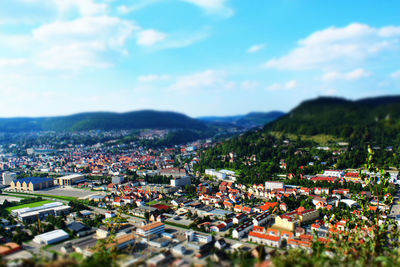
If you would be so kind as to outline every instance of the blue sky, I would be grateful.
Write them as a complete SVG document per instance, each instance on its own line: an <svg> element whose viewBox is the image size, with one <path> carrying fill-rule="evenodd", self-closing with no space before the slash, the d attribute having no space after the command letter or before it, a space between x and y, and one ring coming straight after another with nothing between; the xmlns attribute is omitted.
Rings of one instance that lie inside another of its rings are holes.
<svg viewBox="0 0 400 267"><path fill-rule="evenodd" d="M0 7L0 117L61 115L87 111L127 111L143 109L172 110L194 116L243 114L252 111L289 110L305 99L326 95L355 99L372 96L400 94L400 2L396 0L377 1L373 0L331 1L305 0L75 0L2 0Z"/></svg>

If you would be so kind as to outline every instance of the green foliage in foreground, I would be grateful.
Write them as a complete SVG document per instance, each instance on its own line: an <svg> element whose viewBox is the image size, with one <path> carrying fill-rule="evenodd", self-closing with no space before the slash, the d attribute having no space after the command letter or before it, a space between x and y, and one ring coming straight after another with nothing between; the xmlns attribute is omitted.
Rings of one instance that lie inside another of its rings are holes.
<svg viewBox="0 0 400 267"><path fill-rule="evenodd" d="M388 218L383 210L377 208L376 210L370 209L371 204L370 200L366 196L356 195L353 199L357 201L361 208L358 213L352 213L345 215L341 218L330 217L331 226L340 219L346 220L346 231L330 232L329 241L326 245L315 240L311 252L303 250L291 250L283 254L274 257L273 261L276 266L400 266L400 234L398 226L394 219ZM364 175L362 177L377 202L375 206L384 205L392 206L394 200L393 196L388 196L389 190L389 175L375 166L374 153L370 148L369 153L366 169L375 174L368 177ZM379 184L378 174L381 176Z"/></svg>

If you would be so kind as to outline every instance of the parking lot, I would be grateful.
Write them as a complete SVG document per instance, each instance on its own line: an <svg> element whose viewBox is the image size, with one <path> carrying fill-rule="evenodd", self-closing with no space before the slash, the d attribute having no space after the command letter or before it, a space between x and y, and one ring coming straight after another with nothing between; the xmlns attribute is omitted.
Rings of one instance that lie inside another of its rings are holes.
<svg viewBox="0 0 400 267"><path fill-rule="evenodd" d="M92 195L103 195L107 194L105 192L97 191L93 191L68 187L52 187L54 188L50 188L42 190L38 190L33 193L38 194L43 194L59 196L64 196L80 198L86 198Z"/></svg>

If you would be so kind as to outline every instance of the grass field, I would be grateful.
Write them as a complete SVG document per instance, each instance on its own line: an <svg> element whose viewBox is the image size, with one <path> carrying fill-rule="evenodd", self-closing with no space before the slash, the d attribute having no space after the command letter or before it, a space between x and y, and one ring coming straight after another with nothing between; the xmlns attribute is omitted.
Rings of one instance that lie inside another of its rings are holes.
<svg viewBox="0 0 400 267"><path fill-rule="evenodd" d="M23 196L32 196L43 197L57 199L67 201L76 200L77 198L78 197L64 196L53 195L41 194L28 193L16 192L12 192L8 193L8 192L6 193L12 195L16 197Z"/></svg>
<svg viewBox="0 0 400 267"><path fill-rule="evenodd" d="M341 139L331 135L322 134L310 136L308 135L299 135L291 134L287 133L286 136L291 140L297 140L298 136L303 140L309 141L313 141L321 145L326 145L333 142L334 143L336 143L342 141ZM284 134L281 132L271 132L272 135L278 138L279 138Z"/></svg>
<svg viewBox="0 0 400 267"><path fill-rule="evenodd" d="M40 206L46 204L54 202L55 201L49 200L43 200L45 201L41 201L32 203L24 204L12 207L7 208L6 210L10 212L14 210L28 207L31 208Z"/></svg>

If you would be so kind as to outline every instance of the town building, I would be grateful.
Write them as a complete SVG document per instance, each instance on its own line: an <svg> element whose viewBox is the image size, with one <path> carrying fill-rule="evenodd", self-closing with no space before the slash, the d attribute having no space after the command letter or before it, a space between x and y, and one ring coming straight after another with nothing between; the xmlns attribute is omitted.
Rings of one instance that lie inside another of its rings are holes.
<svg viewBox="0 0 400 267"><path fill-rule="evenodd" d="M9 255L16 252L21 250L22 248L19 244L12 242L11 242L4 244L0 245L0 255L3 256Z"/></svg>
<svg viewBox="0 0 400 267"><path fill-rule="evenodd" d="M54 182L52 178L36 177L28 177L30 178L26 178L15 180L13 180L10 184L11 189L17 191L29 191L33 192L37 190L40 190L54 186Z"/></svg>
<svg viewBox="0 0 400 267"><path fill-rule="evenodd" d="M12 172L9 172L7 171L2 174L2 184L6 186L10 185L13 180L16 180L16 173Z"/></svg>
<svg viewBox="0 0 400 267"><path fill-rule="evenodd" d="M147 237L153 234L160 234L164 232L165 230L165 226L163 223L159 222L154 222L138 228L137 227L136 233L137 231L137 234L143 237Z"/></svg>
<svg viewBox="0 0 400 267"><path fill-rule="evenodd" d="M124 178L123 176L113 176L112 179L112 183L115 184L119 184L123 183L125 179Z"/></svg>
<svg viewBox="0 0 400 267"><path fill-rule="evenodd" d="M271 181L266 181L265 184L265 190L269 190L271 191L277 189L282 189L284 188L284 184L283 182Z"/></svg>
<svg viewBox="0 0 400 267"><path fill-rule="evenodd" d="M56 180L58 185L63 186L69 186L80 183L81 182L85 181L84 175L80 174L73 174L65 176L64 176L54 179Z"/></svg>
<svg viewBox="0 0 400 267"><path fill-rule="evenodd" d="M206 169L205 172L206 175L209 175L215 177L220 180L222 180L226 179L227 175L226 173L221 172L217 171L214 169Z"/></svg>
<svg viewBox="0 0 400 267"><path fill-rule="evenodd" d="M27 222L27 223L36 221L40 218L42 220L46 218L50 215L57 216L68 214L71 212L71 207L63 204L64 203L58 202L52 202L54 203L50 203L42 205L43 206L29 208L29 207L18 209L12 211L12 215L16 217L22 222Z"/></svg>
<svg viewBox="0 0 400 267"><path fill-rule="evenodd" d="M249 233L249 237L248 238L250 242L254 242L259 244L263 244L269 246L275 247L279 247L281 243L281 237L279 236L270 235L258 232L253 231Z"/></svg>
<svg viewBox="0 0 400 267"><path fill-rule="evenodd" d="M243 237L249 233L254 227L254 223L253 225L252 221L248 221L234 229L232 233L232 237L235 238L239 239Z"/></svg>
<svg viewBox="0 0 400 267"><path fill-rule="evenodd" d="M38 235L34 237L33 242L34 242L41 245L47 245L56 243L69 239L70 236L63 230L59 230L61 229L57 230Z"/></svg>
<svg viewBox="0 0 400 267"><path fill-rule="evenodd" d="M311 209L307 210L303 207L301 207L296 210L276 217L275 220L275 226L282 229L293 232L297 226L299 226L303 223L311 222L319 217L319 211L314 209Z"/></svg>
<svg viewBox="0 0 400 267"><path fill-rule="evenodd" d="M176 187L183 187L191 184L191 178L190 176L186 176L184 177L180 177L174 178L170 180L170 185Z"/></svg>
<svg viewBox="0 0 400 267"><path fill-rule="evenodd" d="M179 168L165 168L160 171L160 175L165 176L172 176L174 178L183 177L187 176L187 171L185 169Z"/></svg>

